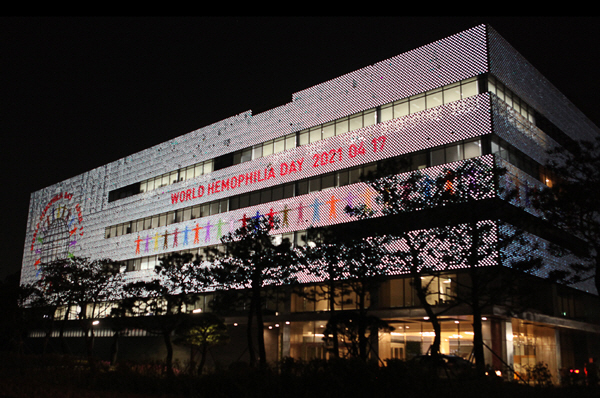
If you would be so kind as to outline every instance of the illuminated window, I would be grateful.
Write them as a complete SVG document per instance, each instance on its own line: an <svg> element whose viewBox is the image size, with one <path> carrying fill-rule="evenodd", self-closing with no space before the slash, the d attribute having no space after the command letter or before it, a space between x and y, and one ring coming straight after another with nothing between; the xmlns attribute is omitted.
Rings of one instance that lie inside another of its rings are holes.
<svg viewBox="0 0 600 398"><path fill-rule="evenodd" d="M363 127L363 119L362 114L358 114L360 115L355 115L350 117L349 121L350 131L353 131L359 129Z"/></svg>
<svg viewBox="0 0 600 398"><path fill-rule="evenodd" d="M473 96L480 94L479 93L477 78L471 78L461 84L461 90L462 98L465 98Z"/></svg>
<svg viewBox="0 0 600 398"><path fill-rule="evenodd" d="M332 123L325 124L323 127L323 139L326 139L335 136L335 123L331 122Z"/></svg>
<svg viewBox="0 0 600 398"><path fill-rule="evenodd" d="M282 137L275 140L274 141L274 148L273 152L276 153L283 152L285 149L285 139L286 138Z"/></svg>
<svg viewBox="0 0 600 398"><path fill-rule="evenodd" d="M335 133L337 137L337 135L340 135L346 133L349 131L349 123L348 118L343 118L336 121Z"/></svg>
<svg viewBox="0 0 600 398"><path fill-rule="evenodd" d="M271 140L270 142L263 144L262 154L264 158L265 157L266 157L272 154L273 154L273 143Z"/></svg>
<svg viewBox="0 0 600 398"><path fill-rule="evenodd" d="M410 98L409 105L409 110L411 114L416 113L422 111L426 109L425 104L425 98L424 93L420 95L414 96Z"/></svg>
<svg viewBox="0 0 600 398"><path fill-rule="evenodd" d="M426 93L426 105L427 109L429 109L443 104L443 102L442 89L440 88L441 89L432 90Z"/></svg>
<svg viewBox="0 0 600 398"><path fill-rule="evenodd" d="M394 103L393 112L393 118L397 118L405 116L409 114L409 104L408 99L405 99Z"/></svg>
<svg viewBox="0 0 600 398"><path fill-rule="evenodd" d="M443 99L445 104L455 101L460 100L461 98L461 92L460 83L457 83L444 87L443 92Z"/></svg>
<svg viewBox="0 0 600 398"><path fill-rule="evenodd" d="M376 124L378 122L377 117L377 113L375 109L371 109L373 110L366 111L364 112L363 119L363 126L366 127Z"/></svg>
<svg viewBox="0 0 600 398"><path fill-rule="evenodd" d="M285 141L285 148L286 150L289 149L296 147L296 134L294 133L286 136Z"/></svg>
<svg viewBox="0 0 600 398"><path fill-rule="evenodd" d="M318 127L314 127L309 130L309 139L310 143L316 142L321 140L321 128L319 125Z"/></svg>

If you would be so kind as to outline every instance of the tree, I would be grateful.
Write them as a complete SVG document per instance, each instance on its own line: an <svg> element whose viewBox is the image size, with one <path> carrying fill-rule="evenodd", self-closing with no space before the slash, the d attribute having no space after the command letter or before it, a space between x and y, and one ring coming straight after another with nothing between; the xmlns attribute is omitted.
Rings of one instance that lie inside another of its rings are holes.
<svg viewBox="0 0 600 398"><path fill-rule="evenodd" d="M302 260L303 272L321 283L315 286L300 289L306 298L313 300L327 299L329 308L329 319L325 332L325 341L333 346L331 351L335 359L340 356L339 344L341 336L350 355L365 361L369 358L370 350L369 338L373 337L378 330L390 328L381 320L368 314L371 296L378 288L390 269L385 265L388 252L384 248L387 239L374 236L354 239L348 238L340 239L326 229L309 230L309 237ZM337 314L335 309L338 304L355 305L354 311ZM353 295L354 302L345 298Z"/></svg>
<svg viewBox="0 0 600 398"><path fill-rule="evenodd" d="M289 283L293 275L293 266L296 262L296 254L288 240L284 239L281 243L277 244L271 234L277 220L258 215L246 220L243 226L220 238L226 249L225 254L219 254L208 271L217 289L222 290L238 289L248 293L247 332L248 348L250 356L250 361L253 365L256 360L252 335L253 319L256 318L256 339L258 351L258 359L260 367L266 366L266 353L264 339L263 304L266 287Z"/></svg>
<svg viewBox="0 0 600 398"><path fill-rule="evenodd" d="M378 335L379 331L390 333L394 330L387 322L375 316L365 312L355 311L346 311L332 314L330 319L323 333L325 343L334 338L341 338L342 344L344 346L349 357L366 361L375 350L372 350L372 344L370 344L370 339Z"/></svg>
<svg viewBox="0 0 600 398"><path fill-rule="evenodd" d="M343 298L342 284L339 282L342 277L339 265L339 246L335 241L335 237L326 229L322 228L309 230L308 237L302 256L300 256L300 263L306 273L310 275L315 279L324 282L308 287L302 285L296 286L296 293L310 301L315 302L322 300L326 300L329 308L329 316L328 325L326 331L327 341L331 343L332 347L330 351L334 358L340 358L339 342L336 312L336 307L342 303L339 300Z"/></svg>
<svg viewBox="0 0 600 398"><path fill-rule="evenodd" d="M365 362L369 357L369 340L367 332L371 337L375 336L381 322L368 314L371 296L380 286L384 278L391 270L387 265L393 265L388 260L387 252L384 248L387 241L387 237L370 237L352 240L340 246L339 257L342 273L347 276L342 283L356 296L356 331L358 343L358 357Z"/></svg>
<svg viewBox="0 0 600 398"><path fill-rule="evenodd" d="M79 257L73 257L41 265L41 279L37 282L37 286L43 297L43 303L53 309L62 311L62 320L59 336L64 344L63 334L66 321L72 318L77 319L84 335L87 356L91 359L93 355L94 335L93 323L95 319L105 316L110 309L110 302L120 298L121 275L119 264L107 259L92 260Z"/></svg>
<svg viewBox="0 0 600 398"><path fill-rule="evenodd" d="M438 316L447 309L432 306L427 299L428 287L421 284L421 277L452 269L468 269L469 284L462 287L462 294L450 300L468 304L473 315L474 345L474 356L478 372L482 375L485 369L481 317L483 308L490 303L490 290L493 283L500 283L491 269L496 269L506 264L506 257L502 257L502 250L518 240L523 232L515 228L509 233L501 233L498 220L501 216L514 214L509 204L515 192L504 190L499 184L499 179L504 176L505 170L497 167L492 156L467 160L461 163L405 173L393 174L389 169L377 176L371 176L366 182L375 190L377 207L369 208L365 206L346 209L349 213L363 220L360 227L365 234L373 233L388 234L395 244L389 246L400 268L411 275L413 286L427 314L436 334L431 350L434 356L440 351L440 328ZM527 259L519 262L519 271L527 271L539 266L540 262L530 257L522 256ZM381 215L388 217L385 224L377 223L377 218L372 217ZM502 285L506 292L508 285ZM399 167L392 165L392 169Z"/></svg>
<svg viewBox="0 0 600 398"><path fill-rule="evenodd" d="M124 288L127 297L122 301L122 306L133 315L143 317L138 319L140 326L151 333L157 333L162 336L167 352L165 360L166 372L168 376L174 376L173 363L173 345L172 336L174 332L189 320L190 310L196 300L196 294L201 291L203 282L202 271L198 260L193 261L191 254L181 254L175 253L161 258L160 265L155 268L156 278L149 281L143 281L127 284Z"/></svg>
<svg viewBox="0 0 600 398"><path fill-rule="evenodd" d="M549 159L546 165L547 175L546 182L548 186L534 193L534 206L551 225L556 227L562 232L561 241L565 243L572 242L568 247L579 256L578 260L572 263L570 269L553 275L568 283L575 283L592 278L597 292L600 292L600 203L598 199L600 195L600 136L592 140L585 140L570 145L557 147L549 150ZM569 239L569 235L577 239Z"/></svg>
<svg viewBox="0 0 600 398"><path fill-rule="evenodd" d="M19 286L19 272L8 275L0 284L0 318L4 320L0 326L0 351L12 351L21 354L23 347L23 337L27 328L27 323L23 308L27 300L33 295L34 291L33 286Z"/></svg>
<svg viewBox="0 0 600 398"><path fill-rule="evenodd" d="M209 313L195 314L191 325L183 328L178 333L178 337L175 342L178 344L189 346L191 347L190 365L193 369L195 351L199 351L200 359L197 369L198 375L202 375L209 349L214 346L225 344L229 341L229 337L227 328L223 321L213 314Z"/></svg>

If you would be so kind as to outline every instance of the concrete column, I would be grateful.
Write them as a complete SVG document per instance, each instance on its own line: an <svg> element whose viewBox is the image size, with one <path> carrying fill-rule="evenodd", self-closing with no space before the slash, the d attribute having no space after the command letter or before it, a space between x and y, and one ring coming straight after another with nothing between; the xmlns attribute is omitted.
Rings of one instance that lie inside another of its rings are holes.
<svg viewBox="0 0 600 398"><path fill-rule="evenodd" d="M281 327L281 335L280 346L281 358L290 357L290 345L291 329L290 324L286 324L285 321Z"/></svg>

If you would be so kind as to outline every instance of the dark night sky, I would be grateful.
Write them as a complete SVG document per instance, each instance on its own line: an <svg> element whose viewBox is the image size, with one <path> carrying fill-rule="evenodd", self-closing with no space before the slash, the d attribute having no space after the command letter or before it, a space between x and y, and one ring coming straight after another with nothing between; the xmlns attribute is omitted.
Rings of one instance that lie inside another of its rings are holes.
<svg viewBox="0 0 600 398"><path fill-rule="evenodd" d="M599 125L600 80L596 77L599 60L600 19L596 17L470 17L63 17L0 17L0 99L2 139L1 156L3 162L1 246L0 278L21 268L29 194L44 187L249 109L256 113L291 101L293 93L483 23L489 23L577 106Z"/></svg>

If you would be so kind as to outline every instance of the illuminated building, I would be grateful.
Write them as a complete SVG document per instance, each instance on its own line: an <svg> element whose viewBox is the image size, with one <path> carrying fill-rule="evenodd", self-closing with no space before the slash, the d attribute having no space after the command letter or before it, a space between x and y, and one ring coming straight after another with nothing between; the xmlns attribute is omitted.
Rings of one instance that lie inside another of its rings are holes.
<svg viewBox="0 0 600 398"><path fill-rule="evenodd" d="M160 256L174 251L201 254L204 247L218 245L222 236L240 226L244 218L258 215L275 215L281 220L276 234L300 245L308 228L357 222L343 210L346 205L371 204L372 192L359 178L384 160L397 157L410 160L411 170L441 170L443 165L464 163L476 158L505 165L509 170L508 182L521 188L521 201L527 201L527 188L547 181L543 170L548 144L595 137L599 130L491 28L482 25L293 94L291 102L255 115L249 111L202 128L32 193L22 271L22 283L36 281L39 264L71 255L121 261L128 281L143 280L151 276ZM576 349L569 345L600 332L585 303L597 297L590 287L582 286L577 290L554 286L548 289L546 306L524 319L490 312L484 321L485 342L516 369L539 362L547 362L555 374L560 367L574 366L593 351L588 347ZM268 304L266 337L271 360L286 355L306 359L326 355L320 336L327 319L326 302L309 302L295 295L290 300ZM379 293L380 301L371 311L390 322L397 330L379 338L379 358L405 358L426 352L432 331L405 275L391 275ZM467 355L472 347L470 314L455 312L445 318L442 327L442 352ZM459 267L435 276L439 303L452 294L453 280L461 277ZM543 272L563 266L548 255L549 264ZM210 294L197 306L208 312ZM497 359L486 350L491 365ZM244 319L228 319L230 325Z"/></svg>

